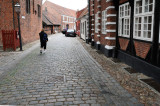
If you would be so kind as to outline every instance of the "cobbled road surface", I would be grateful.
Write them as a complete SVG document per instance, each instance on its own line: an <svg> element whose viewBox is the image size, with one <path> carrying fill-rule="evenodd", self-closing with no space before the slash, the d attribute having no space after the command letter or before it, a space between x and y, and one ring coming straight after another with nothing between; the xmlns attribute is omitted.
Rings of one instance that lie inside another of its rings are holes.
<svg viewBox="0 0 160 106"><path fill-rule="evenodd" d="M24 58L11 70L8 73L0 82L0 105L22 105L53 106L59 105L62 106L66 105L67 106L141 106L137 99L135 98L120 86L120 84L115 81L113 77L112 77L104 70L102 68L88 53L79 42L76 37L66 37L61 34L56 34L51 36L47 45L47 51L44 55L39 53L39 46L31 52Z"/></svg>

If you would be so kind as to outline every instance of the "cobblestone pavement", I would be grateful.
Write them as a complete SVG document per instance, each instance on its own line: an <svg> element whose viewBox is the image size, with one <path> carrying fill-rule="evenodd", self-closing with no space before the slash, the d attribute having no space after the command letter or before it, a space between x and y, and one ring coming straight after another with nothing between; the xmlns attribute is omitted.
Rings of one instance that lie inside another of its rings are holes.
<svg viewBox="0 0 160 106"><path fill-rule="evenodd" d="M124 89L104 70L102 68L88 53L79 42L76 38L70 37L66 37L62 34L58 34L49 39L47 51L45 54L39 54L39 48L37 48L29 54L12 69L0 82L0 105L6 104L13 105L39 105L37 106L49 105L54 106L52 105L87 106L133 106L141 106L141 104L130 94Z"/></svg>

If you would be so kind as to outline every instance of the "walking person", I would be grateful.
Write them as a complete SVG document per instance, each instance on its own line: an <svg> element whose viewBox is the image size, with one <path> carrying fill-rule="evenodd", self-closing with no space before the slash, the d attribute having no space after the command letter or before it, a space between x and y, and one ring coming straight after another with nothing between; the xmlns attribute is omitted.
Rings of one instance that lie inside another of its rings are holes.
<svg viewBox="0 0 160 106"><path fill-rule="evenodd" d="M44 48L44 54L46 52L46 48L48 39L48 35L44 32L44 30L43 28L39 34L40 38L40 43L41 49L40 47L40 52L42 55L42 51Z"/></svg>

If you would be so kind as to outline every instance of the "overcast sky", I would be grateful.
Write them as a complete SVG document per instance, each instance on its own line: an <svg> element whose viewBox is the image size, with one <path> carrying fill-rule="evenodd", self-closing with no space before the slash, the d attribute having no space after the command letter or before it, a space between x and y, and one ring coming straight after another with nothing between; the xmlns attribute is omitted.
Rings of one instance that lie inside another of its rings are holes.
<svg viewBox="0 0 160 106"><path fill-rule="evenodd" d="M46 1L50 1L61 6L74 10L80 9L78 10L80 10L86 7L87 5L87 0L48 0ZM45 1L47 0L43 0L43 4Z"/></svg>

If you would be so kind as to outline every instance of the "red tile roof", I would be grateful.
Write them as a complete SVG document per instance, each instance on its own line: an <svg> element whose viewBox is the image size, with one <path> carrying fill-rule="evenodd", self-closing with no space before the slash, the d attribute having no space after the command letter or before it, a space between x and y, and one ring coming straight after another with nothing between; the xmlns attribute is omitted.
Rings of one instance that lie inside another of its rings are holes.
<svg viewBox="0 0 160 106"><path fill-rule="evenodd" d="M77 19L81 18L82 17L88 13L88 10L86 6L85 8L81 10L76 13L77 15Z"/></svg>
<svg viewBox="0 0 160 106"><path fill-rule="evenodd" d="M60 25L61 23L61 15L65 15L73 17L76 17L76 11L69 9L66 8L53 3L48 1L47 1L43 4L42 9L42 14L48 18L53 24ZM47 12L45 9L47 6Z"/></svg>

